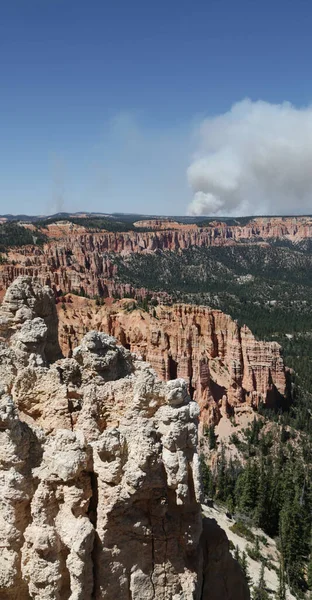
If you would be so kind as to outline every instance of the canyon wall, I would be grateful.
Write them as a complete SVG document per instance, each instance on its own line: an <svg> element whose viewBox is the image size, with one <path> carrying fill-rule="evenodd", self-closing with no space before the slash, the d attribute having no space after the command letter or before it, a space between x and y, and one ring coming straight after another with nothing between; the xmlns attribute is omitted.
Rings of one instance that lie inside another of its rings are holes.
<svg viewBox="0 0 312 600"><path fill-rule="evenodd" d="M202 424L217 423L223 414L231 415L236 408L245 405L257 408L261 403L269 407L276 407L281 402L286 402L286 375L279 345L274 342L257 341L246 326L241 327L230 317L220 311L192 305L159 306L153 309L153 314L140 310L132 310L133 302L125 299L114 303L110 306L97 307L94 301L72 296L66 304L57 306L60 322L59 333L60 344L64 353L69 356L84 334L90 329L94 329L106 332L114 336L127 348L150 363L163 380L168 381L177 377L186 380L191 397L196 400L200 407Z"/></svg>
<svg viewBox="0 0 312 600"><path fill-rule="evenodd" d="M72 353L72 358L58 359L59 349L56 343L54 357L49 343L57 334L57 322L51 299L51 290L22 277L17 279L7 292L0 313L1 332L0 353L0 546L0 595L3 600L157 600L249 600L249 593L240 568L230 555L226 537L214 522L203 522L200 509L201 491L197 442L198 406L190 399L184 380L161 381L150 366L117 344L113 337L96 331L87 333Z"/></svg>
<svg viewBox="0 0 312 600"><path fill-rule="evenodd" d="M262 243L273 238L288 240L295 242L312 237L312 219L308 217L297 217L281 218L267 217L251 219L246 225L235 225L229 226L224 223L215 222L206 227L172 225L173 229L167 229L168 222L159 223L160 230L156 230L151 227L151 231L107 232L96 232L69 223L51 224L45 233L52 239L42 247L28 246L8 252L8 264L0 264L0 291L4 292L18 275L28 275L38 278L42 284L47 284L57 291L64 293L82 290L89 296L110 296L116 292L123 295L133 291L130 286L114 282L117 267L107 255L117 253L122 256L134 253L148 253L160 251L180 251L194 246L203 247L229 245L245 243ZM147 291L141 290L141 294Z"/></svg>

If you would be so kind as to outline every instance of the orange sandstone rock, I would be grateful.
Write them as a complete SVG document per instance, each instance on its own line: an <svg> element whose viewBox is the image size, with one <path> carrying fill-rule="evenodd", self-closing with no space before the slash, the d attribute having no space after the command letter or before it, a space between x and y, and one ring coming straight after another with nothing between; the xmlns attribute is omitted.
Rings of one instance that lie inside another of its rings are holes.
<svg viewBox="0 0 312 600"><path fill-rule="evenodd" d="M45 232L51 240L42 247L28 246L8 252L8 264L0 265L0 291L7 288L18 275L28 275L38 278L43 285L47 284L56 290L65 293L82 290L89 296L101 295L105 297L117 291L122 294L131 292L131 285L115 284L116 267L107 255L109 253L128 255L132 253L150 253L158 251L179 251L194 246L203 247L241 244L244 240L249 243L264 244L268 239L276 238L297 241L312 237L312 217L266 217L253 219L243 226L237 225L229 226L225 223L214 221L209 226L200 228L193 225L181 225L173 223L172 229L166 229L163 221L159 221L159 229L154 229L153 221L149 224L150 231L113 232L88 230L84 227L67 222L50 223Z"/></svg>
<svg viewBox="0 0 312 600"><path fill-rule="evenodd" d="M82 298L72 297L72 302L65 305L65 310L58 304L58 311L60 323L59 332L60 344L65 355L71 355L74 348L88 330L93 329L106 332L114 336L127 348L149 362L164 381L178 377L186 380L191 395L200 405L202 423L218 422L224 412L229 415L237 407L244 403L256 409L261 402L268 406L276 406L286 394L286 383L285 368L280 352L280 346L275 342L257 341L247 326L241 327L230 317L220 311L198 306L180 304L172 307L160 306L156 307L156 317L142 310L129 310L133 302L125 299L108 306L97 307L94 301Z"/></svg>

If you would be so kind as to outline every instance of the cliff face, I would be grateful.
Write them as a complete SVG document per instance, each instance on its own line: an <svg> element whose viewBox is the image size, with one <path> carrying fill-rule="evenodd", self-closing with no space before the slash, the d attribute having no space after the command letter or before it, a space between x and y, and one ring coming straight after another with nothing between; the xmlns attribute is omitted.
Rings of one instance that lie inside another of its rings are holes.
<svg viewBox="0 0 312 600"><path fill-rule="evenodd" d="M172 220L170 218L166 219L148 219L135 222L134 226L138 228L143 228L155 230L171 229L190 230L194 230L198 229L197 224L183 224Z"/></svg>
<svg viewBox="0 0 312 600"><path fill-rule="evenodd" d="M218 422L222 414L231 414L235 408L245 404L255 407L262 403L268 406L276 406L286 392L286 383L285 370L278 343L257 341L246 326L241 327L227 315L220 311L191 305L176 305L172 307L158 306L155 311L155 316L140 310L128 311L132 301L123 300L110 306L96 307L93 301L80 298L72 298L73 302L65 305L65 309L59 306L60 330L60 343L64 353L69 354L85 332L92 328L109 333L114 336L126 347L150 363L162 379L168 381L176 377L185 379L190 393L200 406L202 423Z"/></svg>
<svg viewBox="0 0 312 600"><path fill-rule="evenodd" d="M67 223L51 224L46 232L52 240L41 249L36 246L27 246L18 251L11 251L8 255L8 264L0 265L0 291L6 289L18 275L28 275L38 278L41 283L66 293L83 288L85 293L91 296L97 295L106 296L116 291L122 294L129 293L131 287L122 285L115 286L116 267L106 254L113 253L127 255L133 253L148 253L160 251L180 251L194 246L203 247L239 244L244 242L253 243L261 243L272 238L299 241L312 237L312 219L308 217L278 218L254 218L244 226L238 225L229 226L224 223L213 222L207 227L190 226L174 224L172 229L168 229L168 222L147 221L151 230L143 232L136 231L124 232L91 232L82 227ZM159 230L154 229L154 223L158 223Z"/></svg>
<svg viewBox="0 0 312 600"><path fill-rule="evenodd" d="M51 259L61 260L65 250L72 250L73 254L79 258L79 252L88 260L93 260L89 254L100 255L107 252L123 254L138 252L153 252L157 250L170 250L175 251L188 248L192 246L204 247L238 243L244 240L248 240L255 243L274 238L283 238L298 241L312 236L312 219L308 217L295 217L282 219L274 218L260 218L251 220L246 226L234 225L229 227L224 223L214 223L207 227L185 226L169 229L159 225L160 229L156 231L151 225L151 231L141 232L132 231L126 232L110 232L74 234L63 237L63 243L48 245L46 249Z"/></svg>
<svg viewBox="0 0 312 600"><path fill-rule="evenodd" d="M149 365L137 359L126 349L117 345L115 339L103 333L89 332L74 351L72 357L58 360L51 356L49 342L57 330L56 315L49 312L51 292L36 285L28 278L19 278L7 292L0 314L2 341L0 345L0 546L0 596L5 600L95 600L105 599L164 600L204 600L221 597L225 600L248 600L249 594L239 567L229 554L227 540L215 523L202 522L200 507L201 494L197 448L198 406L189 398L184 380L160 381Z"/></svg>

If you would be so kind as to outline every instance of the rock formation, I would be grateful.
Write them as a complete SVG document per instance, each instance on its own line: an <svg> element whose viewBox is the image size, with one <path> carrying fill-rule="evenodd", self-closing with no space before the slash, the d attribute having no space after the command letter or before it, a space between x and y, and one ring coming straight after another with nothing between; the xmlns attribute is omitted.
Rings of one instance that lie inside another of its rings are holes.
<svg viewBox="0 0 312 600"><path fill-rule="evenodd" d="M89 296L111 296L115 291L122 295L130 292L130 285L115 284L116 266L109 255L117 253L124 256L134 253L150 253L162 251L180 251L194 246L201 247L220 246L246 243L263 244L267 240L280 239L298 242L312 237L312 217L258 217L251 220L244 225L228 225L224 222L212 222L206 227L173 223L172 228L168 229L168 221L153 220L137 222L138 226L147 225L151 230L145 231L112 232L88 230L84 227L65 222L53 223L44 231L51 240L41 248L37 246L26 246L18 250L14 249L8 253L8 263L0 265L0 292L8 287L18 275L29 275L37 278L43 285L47 284L55 290L64 293L83 290Z"/></svg>
<svg viewBox="0 0 312 600"><path fill-rule="evenodd" d="M169 218L165 219L147 219L138 221L134 223L134 226L138 228L143 228L151 230L157 230L157 231L161 230L166 229L195 230L198 228L196 224L185 224L177 222Z"/></svg>
<svg viewBox="0 0 312 600"><path fill-rule="evenodd" d="M201 423L218 422L222 414L231 414L236 407L245 404L257 408L260 403L270 407L277 406L280 401L285 401L286 389L286 380L284 364L280 352L280 346L275 342L265 342L256 340L251 332L246 326L240 327L232 318L218 310L191 305L158 306L155 310L155 315L139 310L129 310L132 300L123 300L110 306L96 307L95 302L91 300L73 297L71 303L66 303L65 309L59 306L60 329L60 343L65 354L70 355L72 350L89 328L106 332L114 336L127 348L150 363L162 379L167 381L176 377L186 380L190 394L198 403L201 409Z"/></svg>
<svg viewBox="0 0 312 600"><path fill-rule="evenodd" d="M41 286L39 282L28 277L21 277L10 286L7 291L0 310L0 338L7 340L11 339L11 343L18 352L20 358L25 352L25 359L31 361L33 357L36 363L41 364L55 360L61 356L61 351L58 342L58 330L56 309L54 296L50 288Z"/></svg>
<svg viewBox="0 0 312 600"><path fill-rule="evenodd" d="M27 278L19 278L8 291L0 311L1 335L6 341L1 343L0 398L0 547L0 597L4 600L117 600L203 600L221 597L225 600L248 600L249 593L239 567L229 555L227 539L206 521L203 527L200 509L201 496L197 442L198 406L189 398L184 380L177 379L166 382L159 380L151 367L117 344L115 339L105 333L89 332L74 351L72 358L56 359L59 351L56 343L53 356L51 343L57 327L50 291ZM211 548L216 542L216 554Z"/></svg>

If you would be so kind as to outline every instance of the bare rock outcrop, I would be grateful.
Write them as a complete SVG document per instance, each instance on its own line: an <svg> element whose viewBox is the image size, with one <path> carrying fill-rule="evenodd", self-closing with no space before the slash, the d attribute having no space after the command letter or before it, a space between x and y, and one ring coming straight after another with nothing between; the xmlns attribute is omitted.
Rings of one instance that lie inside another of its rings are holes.
<svg viewBox="0 0 312 600"><path fill-rule="evenodd" d="M20 276L14 281L5 294L0 310L0 337L5 340L11 340L13 346L19 351L21 360L28 358L38 364L55 360L61 356L61 352L58 342L58 323L54 295L48 286L43 287L37 280L27 276Z"/></svg>
<svg viewBox="0 0 312 600"><path fill-rule="evenodd" d="M228 600L248 600L249 592L243 584L233 591L231 570L227 571L229 556L225 544L217 559L207 552L207 531L203 526L200 507L201 493L197 440L198 406L189 396L184 380L161 381L151 367L117 344L115 339L103 333L89 331L71 357L48 363L47 352L52 313L41 308L50 306L50 291L23 279L16 282L14 290L8 290L2 314L3 334L7 341L1 346L0 365L7 363L14 370L0 371L0 546L0 597L6 600L129 600L205 600L212 597ZM206 583L209 559L223 572L221 588L219 578L210 578L211 585ZM39 316L34 308L38 300Z"/></svg>
<svg viewBox="0 0 312 600"><path fill-rule="evenodd" d="M200 406L202 423L217 423L223 415L231 415L235 407L246 405L257 409L260 403L273 408L286 399L286 378L285 369L279 346L276 342L257 341L247 326L241 327L229 316L219 311L200 306L180 304L171 307L159 306L155 309L154 315L140 310L129 310L129 301L124 300L109 306L97 307L93 301L75 297L72 303L66 304L66 310L59 309L60 322L59 335L63 352L68 355L88 329L98 329L116 337L124 346L150 363L162 379L167 381L177 377L186 380L191 397L196 400Z"/></svg>

